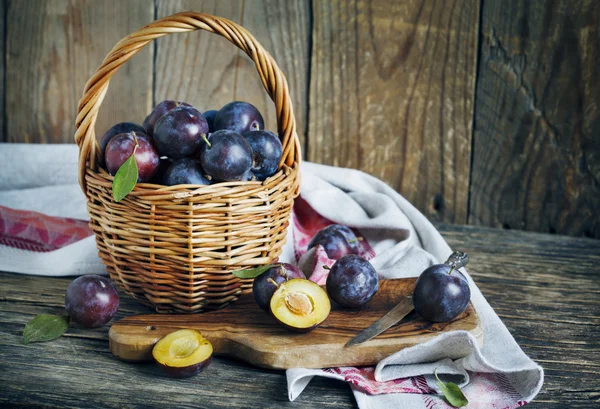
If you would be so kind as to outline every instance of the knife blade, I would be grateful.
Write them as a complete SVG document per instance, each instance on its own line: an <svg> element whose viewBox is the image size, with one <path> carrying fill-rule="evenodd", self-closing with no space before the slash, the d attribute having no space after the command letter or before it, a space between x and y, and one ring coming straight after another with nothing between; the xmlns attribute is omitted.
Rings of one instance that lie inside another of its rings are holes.
<svg viewBox="0 0 600 409"><path fill-rule="evenodd" d="M347 347L362 343L369 340L385 331L400 321L414 309L412 296L405 296L394 308L381 318L365 329L360 332L356 336L346 343Z"/></svg>

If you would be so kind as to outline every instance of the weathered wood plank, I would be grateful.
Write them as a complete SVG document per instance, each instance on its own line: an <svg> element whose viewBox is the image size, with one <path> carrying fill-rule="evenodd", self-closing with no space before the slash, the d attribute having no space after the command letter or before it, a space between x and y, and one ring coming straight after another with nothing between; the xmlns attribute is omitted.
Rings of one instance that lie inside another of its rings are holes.
<svg viewBox="0 0 600 409"><path fill-rule="evenodd" d="M72 278L49 278L0 273L0 381L3 386L0 403L12 407L28 407L43 404L47 407L199 407L286 407L290 406L351 408L356 406L350 390L344 383L315 379L294 404L287 402L285 373L253 368L242 363L217 357L204 374L187 380L165 379L153 365L135 365L122 362L113 357L108 350L108 327L90 330L71 325L65 337L50 343L21 345L23 325L37 313L62 313L65 289ZM597 240L466 226L440 225L439 229L452 247L466 251L471 255L470 272L482 291L526 353L544 366L546 373L544 388L536 400L527 406L533 408L596 408L600 389L600 334L598 324L600 317L600 247ZM129 297L122 295L119 317L153 312L139 305Z"/></svg>
<svg viewBox="0 0 600 409"><path fill-rule="evenodd" d="M442 2L428 1L397 2L356 0L352 1L314 1L314 13L311 72L309 138L308 159L316 162L361 169L382 179L400 192L431 219L461 223L466 222L470 148L480 2L475 0Z"/></svg>
<svg viewBox="0 0 600 409"><path fill-rule="evenodd" d="M7 7L7 0L0 0L0 142L5 142L7 138L5 128L5 60L6 56L5 39L5 27Z"/></svg>
<svg viewBox="0 0 600 409"><path fill-rule="evenodd" d="M600 3L594 0L560 1L492 0L484 2L482 13L482 42L476 99L474 143L469 224L475 224L600 238L600 69Z"/></svg>
<svg viewBox="0 0 600 409"><path fill-rule="evenodd" d="M33 0L29 1L8 1L6 89L7 142L72 143L77 104L85 84L106 55L118 40L153 20L153 2L145 0L117 0L80 2L64 0ZM128 120L141 122L151 107L152 57L152 47L146 47L114 76L107 96L100 111L96 132L101 136L105 130L117 122Z"/></svg>
<svg viewBox="0 0 600 409"><path fill-rule="evenodd" d="M253 62L243 53L223 38L207 33L186 33L166 37L157 41L155 102L165 99L179 99L192 104L202 111L216 109L234 100L243 100L254 104L265 117L266 128L273 131L277 130L274 106L263 87ZM243 26L253 34L278 63L286 75L290 89L298 122L299 135L302 139L306 121L307 96L309 17L309 3L300 0L281 2L266 0L246 2L238 0L216 1L182 0L157 0L157 13L159 18L178 12L190 10L207 13L227 18Z"/></svg>

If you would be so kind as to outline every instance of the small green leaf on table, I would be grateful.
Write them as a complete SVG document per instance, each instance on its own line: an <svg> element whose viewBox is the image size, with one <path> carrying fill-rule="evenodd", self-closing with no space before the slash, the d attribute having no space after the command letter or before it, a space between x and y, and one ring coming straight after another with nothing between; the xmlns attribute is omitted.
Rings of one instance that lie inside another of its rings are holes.
<svg viewBox="0 0 600 409"><path fill-rule="evenodd" d="M130 193L134 188L138 178L138 168L135 159L135 148L134 151L131 155L121 166L116 173L112 183L113 197L115 202L118 202Z"/></svg>
<svg viewBox="0 0 600 409"><path fill-rule="evenodd" d="M23 332L23 341L25 345L32 342L41 342L48 341L61 337L67 329L69 325L69 316L60 316L45 314L40 314L27 323Z"/></svg>
<svg viewBox="0 0 600 409"><path fill-rule="evenodd" d="M434 372L437 382L437 383L444 396L450 405L454 407L462 407L468 405L468 400L463 393L459 387L455 384L451 382L443 383L439 378L437 374L437 368Z"/></svg>
<svg viewBox="0 0 600 409"><path fill-rule="evenodd" d="M239 278L247 279L248 278L254 278L262 274L275 265L272 264L268 264L270 265L267 265L251 269L241 270L236 271L232 272L233 275Z"/></svg>

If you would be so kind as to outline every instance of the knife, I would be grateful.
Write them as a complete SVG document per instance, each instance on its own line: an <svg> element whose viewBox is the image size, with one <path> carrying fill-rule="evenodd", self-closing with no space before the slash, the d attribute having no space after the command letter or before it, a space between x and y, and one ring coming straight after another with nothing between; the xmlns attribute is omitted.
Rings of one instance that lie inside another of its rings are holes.
<svg viewBox="0 0 600 409"><path fill-rule="evenodd" d="M367 328L358 333L356 336L346 343L346 347L350 347L367 341L379 335L402 320L406 316L414 309L412 295L409 295L402 298L400 302L390 311L385 315ZM467 254L463 252L453 252L444 263L457 269L463 267L467 264L469 259Z"/></svg>

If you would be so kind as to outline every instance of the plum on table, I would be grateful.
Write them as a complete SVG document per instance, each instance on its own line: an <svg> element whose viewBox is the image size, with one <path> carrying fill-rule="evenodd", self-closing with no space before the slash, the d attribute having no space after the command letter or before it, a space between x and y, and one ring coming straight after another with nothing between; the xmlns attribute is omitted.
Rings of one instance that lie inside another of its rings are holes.
<svg viewBox="0 0 600 409"><path fill-rule="evenodd" d="M287 281L285 281L278 285L272 280L271 284L277 287L277 288L270 301L270 309L273 316L284 328L294 332L307 332L313 330L323 322L329 315L331 308L330 300L325 291L317 284L309 280L301 278L297 278Z"/></svg>
<svg viewBox="0 0 600 409"><path fill-rule="evenodd" d="M347 254L339 259L332 267L327 278L326 284L327 292L331 298L338 304L346 308L357 309L363 307L375 294L379 287L379 279L376 271L369 261L359 256L352 254Z"/></svg>
<svg viewBox="0 0 600 409"><path fill-rule="evenodd" d="M160 339L153 348L152 353L153 357L158 364L168 376L178 378L184 378L193 376L199 373L211 364L213 352L213 346L199 331L190 329L182 329L173 332Z"/></svg>
<svg viewBox="0 0 600 409"><path fill-rule="evenodd" d="M118 292L108 278L96 275L87 275L79 277L70 283L67 289L65 297L65 308L71 320L88 328L94 328L102 326L109 322L117 313L119 305L119 299Z"/></svg>
<svg viewBox="0 0 600 409"><path fill-rule="evenodd" d="M318 244L322 245L330 259L338 260L343 256L349 254L359 254L359 244L360 238L357 238L354 232L349 227L337 224L333 224L326 227L319 231L310 241L308 245L308 250L314 247Z"/></svg>
<svg viewBox="0 0 600 409"><path fill-rule="evenodd" d="M254 279L252 288L254 297L259 307L268 312L270 308L270 301L277 288L270 280L272 280L278 285L286 281L297 278L306 278L303 272L299 270L296 266L286 263L280 263L275 265Z"/></svg>
<svg viewBox="0 0 600 409"><path fill-rule="evenodd" d="M465 310L469 303L471 296L469 285L466 277L457 269L463 266L468 262L468 257L465 253L455 252L445 264L437 264L430 267L423 271L416 282L413 294L413 301L416 312L422 317L433 322L444 322L452 320L457 317Z"/></svg>

